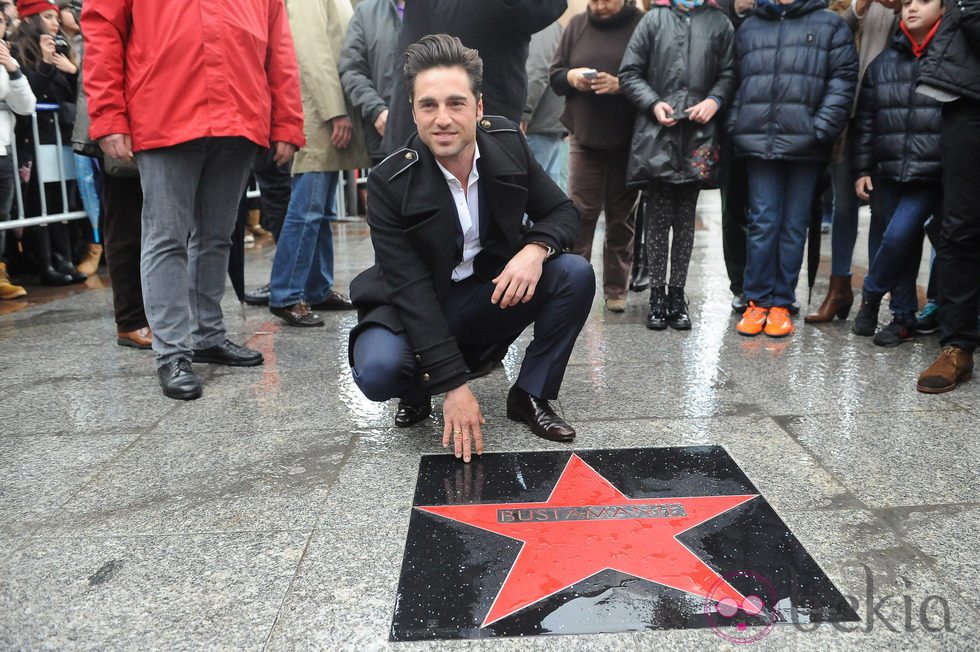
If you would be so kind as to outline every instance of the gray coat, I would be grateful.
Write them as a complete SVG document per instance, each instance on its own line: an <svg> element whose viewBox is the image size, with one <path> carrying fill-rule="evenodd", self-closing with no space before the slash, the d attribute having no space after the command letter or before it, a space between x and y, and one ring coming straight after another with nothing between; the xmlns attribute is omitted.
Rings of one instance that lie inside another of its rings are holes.
<svg viewBox="0 0 980 652"><path fill-rule="evenodd" d="M621 91L637 108L627 170L627 183L632 186L642 186L653 179L676 184L696 182L711 186L716 183L719 164L720 112L707 124L703 125L684 119L671 128L661 125L654 115L653 108L658 102L667 102L678 116L685 110L709 97L717 98L722 109L733 93L735 82L733 55L733 28L727 16L714 4L705 4L686 12L670 5L658 3L652 6L636 28L627 48L618 74Z"/></svg>
<svg viewBox="0 0 980 652"><path fill-rule="evenodd" d="M526 104L521 120L526 123L526 133L533 134L561 135L567 132L560 119L565 102L551 89L549 79L549 69L564 30L559 23L555 22L531 37L526 65L528 88Z"/></svg>
<svg viewBox="0 0 980 652"><path fill-rule="evenodd" d="M375 159L382 158L381 136L374 127L374 122L381 113L388 108L393 82L395 51L401 20L394 0L365 0L357 4L343 40L339 65L344 92L363 119L367 146L370 156Z"/></svg>

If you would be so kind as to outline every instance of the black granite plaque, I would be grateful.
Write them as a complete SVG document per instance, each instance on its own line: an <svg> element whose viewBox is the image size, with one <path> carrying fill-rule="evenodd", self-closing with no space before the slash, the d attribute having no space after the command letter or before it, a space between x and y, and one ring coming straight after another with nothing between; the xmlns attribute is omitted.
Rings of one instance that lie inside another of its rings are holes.
<svg viewBox="0 0 980 652"><path fill-rule="evenodd" d="M632 631L647 629L710 627L730 641L758 640L780 621L806 623L859 620L852 608L723 448L716 446L486 454L465 465L449 454L422 457L391 630L392 641Z"/></svg>

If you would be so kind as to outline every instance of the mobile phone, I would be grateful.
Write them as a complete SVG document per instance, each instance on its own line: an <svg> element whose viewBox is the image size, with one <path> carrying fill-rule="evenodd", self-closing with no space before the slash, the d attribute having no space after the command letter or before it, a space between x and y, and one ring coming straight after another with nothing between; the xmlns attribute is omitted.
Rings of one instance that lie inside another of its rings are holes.
<svg viewBox="0 0 980 652"><path fill-rule="evenodd" d="M595 69L587 69L582 72L583 77L590 80L596 80L598 73Z"/></svg>
<svg viewBox="0 0 980 652"><path fill-rule="evenodd" d="M691 118L688 113L684 112L679 114L675 113L667 116L667 118L677 121L687 120Z"/></svg>

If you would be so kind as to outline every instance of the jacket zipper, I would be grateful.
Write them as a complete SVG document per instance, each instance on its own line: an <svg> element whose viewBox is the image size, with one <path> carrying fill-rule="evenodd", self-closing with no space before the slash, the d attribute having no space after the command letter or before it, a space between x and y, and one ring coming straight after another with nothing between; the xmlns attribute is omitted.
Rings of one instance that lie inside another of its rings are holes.
<svg viewBox="0 0 980 652"><path fill-rule="evenodd" d="M774 84L773 89L779 88L780 56L782 46L782 42L785 14L780 13L777 41L777 55L775 59ZM774 121L770 119L767 126L768 135L767 142L767 152L769 160L774 158L773 145L773 125ZM776 116L776 101L774 97L771 103L770 117Z"/></svg>

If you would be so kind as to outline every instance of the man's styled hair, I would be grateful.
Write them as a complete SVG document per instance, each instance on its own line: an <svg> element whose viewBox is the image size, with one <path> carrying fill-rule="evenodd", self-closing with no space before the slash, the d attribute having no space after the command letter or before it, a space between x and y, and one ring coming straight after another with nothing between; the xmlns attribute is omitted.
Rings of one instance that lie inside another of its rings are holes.
<svg viewBox="0 0 980 652"><path fill-rule="evenodd" d="M483 63L477 50L465 47L457 37L446 34L426 35L407 48L405 54L406 58L404 72L410 102L414 101L414 83L418 74L429 69L441 67L462 67L469 78L471 90L476 98L480 99L483 74Z"/></svg>

